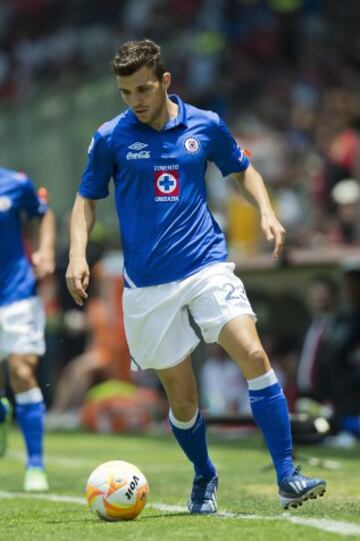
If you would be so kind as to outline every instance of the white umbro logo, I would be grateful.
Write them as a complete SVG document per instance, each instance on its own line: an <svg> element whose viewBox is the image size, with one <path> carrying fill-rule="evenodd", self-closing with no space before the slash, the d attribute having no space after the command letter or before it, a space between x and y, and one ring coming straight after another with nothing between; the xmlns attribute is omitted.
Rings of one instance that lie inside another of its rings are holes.
<svg viewBox="0 0 360 541"><path fill-rule="evenodd" d="M148 144L145 144L140 142L136 142L134 143L128 147L129 149L134 150L141 150L148 146Z"/></svg>
<svg viewBox="0 0 360 541"><path fill-rule="evenodd" d="M0 212L4 212L10 209L12 205L12 202L10 198L6 196L2 196L1 198L0 196Z"/></svg>

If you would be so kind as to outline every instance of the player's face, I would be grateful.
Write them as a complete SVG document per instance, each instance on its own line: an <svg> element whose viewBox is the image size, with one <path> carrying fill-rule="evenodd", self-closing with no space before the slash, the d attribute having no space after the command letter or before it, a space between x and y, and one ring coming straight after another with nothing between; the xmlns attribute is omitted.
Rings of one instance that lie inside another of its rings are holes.
<svg viewBox="0 0 360 541"><path fill-rule="evenodd" d="M153 72L151 68L144 66L133 74L128 76L117 76L117 83L121 93L123 100L134 113L140 121L146 124L151 124L161 116L166 108L167 90L170 84L171 77L169 72L164 73L162 80L160 81Z"/></svg>

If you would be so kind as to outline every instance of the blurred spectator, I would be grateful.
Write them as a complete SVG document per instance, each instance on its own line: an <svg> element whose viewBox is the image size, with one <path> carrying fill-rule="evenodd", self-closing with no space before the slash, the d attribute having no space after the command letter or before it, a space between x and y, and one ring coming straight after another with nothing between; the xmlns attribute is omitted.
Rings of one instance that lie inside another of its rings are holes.
<svg viewBox="0 0 360 541"><path fill-rule="evenodd" d="M54 274L39 284L39 294L44 304L47 318L45 337L47 349L44 356L41 360L39 370L39 377L47 406L51 407L57 382L64 368L68 362L82 354L89 340L90 329L85 311L74 303L66 287L65 280L65 273L68 261L68 248L62 247L61 242L57 249L56 266ZM96 265L102 255L109 240L100 221L92 232L89 243L88 256L91 271ZM67 231L68 225L66 218L58 228Z"/></svg>
<svg viewBox="0 0 360 541"><path fill-rule="evenodd" d="M336 205L336 213L338 228L339 243L347 245L354 245L359 239L359 229L360 221L359 217L360 211L360 181L350 178L346 178L337 183L331 191L331 195L333 200Z"/></svg>
<svg viewBox="0 0 360 541"><path fill-rule="evenodd" d="M237 413L244 414L251 414L247 386L239 368L233 360L229 358L222 348L217 343L207 347L209 354L202 365L200 375L200 388L202 403L208 414L214 415L233 414Z"/></svg>
<svg viewBox="0 0 360 541"><path fill-rule="evenodd" d="M333 406L340 430L347 431L360 438L360 259L356 260L350 260L343 265L342 287L343 291L343 301L337 309L325 332L317 355L318 365L318 377L315 387L315 397L321 402L330 402Z"/></svg>
<svg viewBox="0 0 360 541"><path fill-rule="evenodd" d="M117 380L109 380L95 386L87 393L80 413L82 426L89 430L100 432L120 433L137 432L153 427L154 423L162 422L167 418L168 408L164 394L157 389L149 387L140 387L130 383Z"/></svg>
<svg viewBox="0 0 360 541"><path fill-rule="evenodd" d="M341 179L351 177L360 181L360 117L354 117L347 127L337 133L331 141L329 146L328 159L328 167L326 179L329 193Z"/></svg>
<svg viewBox="0 0 360 541"><path fill-rule="evenodd" d="M79 421L79 410L83 403L87 392L94 384L111 379L130 381L130 359L124 330L121 298L123 289L122 264L122 252L106 254L92 269L92 291L86 305L85 315L90 339L84 352L70 361L63 370L58 381L53 404L48 417L48 426L53 428L66 425L75 426Z"/></svg>
<svg viewBox="0 0 360 541"><path fill-rule="evenodd" d="M307 396L314 397L316 393L318 378L318 362L319 349L324 336L332 322L334 316L334 312L337 307L338 297L336 282L327 275L318 275L313 278L308 288L307 295L307 302L311 315L311 322L306 332L298 364L297 375L297 383L298 393L302 396Z"/></svg>

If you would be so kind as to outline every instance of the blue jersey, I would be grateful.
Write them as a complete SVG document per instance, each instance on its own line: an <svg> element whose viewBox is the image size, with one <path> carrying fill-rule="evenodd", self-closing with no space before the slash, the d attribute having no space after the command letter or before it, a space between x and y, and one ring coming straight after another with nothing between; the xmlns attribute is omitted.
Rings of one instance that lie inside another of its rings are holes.
<svg viewBox="0 0 360 541"><path fill-rule="evenodd" d="M120 227L124 257L124 273L127 287L143 287L161 284L185 278L210 264L226 260L227 254L224 235L208 209L205 176L208 161L214 162L224 176L247 169L249 161L237 144L224 123L216 113L199 109L184 103L176 96L169 96L179 107L178 117L169 120L160 132L139 121L130 109L101 126L95 133L89 148L89 157L79 190L81 196L91 199L107 198L109 181L112 177L115 185L115 201Z"/></svg>
<svg viewBox="0 0 360 541"><path fill-rule="evenodd" d="M47 209L47 205L38 197L34 186L30 180L25 174L12 171L0 167L0 306L7 305L36 295L35 277L30 263L25 253L21 231L21 216L23 212L29 218L43 215Z"/></svg>

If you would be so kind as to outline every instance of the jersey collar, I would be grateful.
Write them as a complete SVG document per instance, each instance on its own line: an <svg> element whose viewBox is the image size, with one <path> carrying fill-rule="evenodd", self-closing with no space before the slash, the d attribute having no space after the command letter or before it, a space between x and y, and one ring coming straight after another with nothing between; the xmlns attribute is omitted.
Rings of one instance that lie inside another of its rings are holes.
<svg viewBox="0 0 360 541"><path fill-rule="evenodd" d="M174 118L169 120L165 125L163 129L163 131L173 128L181 124L182 124L186 127L187 127L187 123L185 106L183 101L182 101L178 95L172 94L173 95L169 95L169 99L178 105L178 116Z"/></svg>
<svg viewBox="0 0 360 541"><path fill-rule="evenodd" d="M187 127L186 109L184 103L179 96L173 94L168 96L170 100L177 104L179 109L178 114L176 118L171 119L166 123L161 131L166 131L175 128L181 124ZM153 130L151 127L139 121L134 113L128 108L127 113L129 123L141 126L148 129Z"/></svg>

